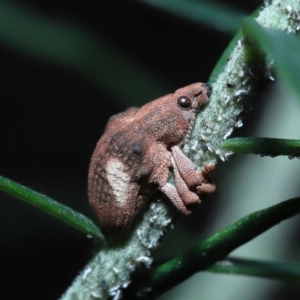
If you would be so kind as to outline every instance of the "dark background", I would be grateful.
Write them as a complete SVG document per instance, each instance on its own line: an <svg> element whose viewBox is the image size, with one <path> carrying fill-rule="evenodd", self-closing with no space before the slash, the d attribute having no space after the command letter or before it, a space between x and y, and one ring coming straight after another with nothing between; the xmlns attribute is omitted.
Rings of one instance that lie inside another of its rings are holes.
<svg viewBox="0 0 300 300"><path fill-rule="evenodd" d="M96 87L76 72L28 57L0 43L0 97L1 101L0 136L0 174L41 192L87 215L92 216L87 203L86 188L86 180L90 156L108 118L112 115L126 108L126 105ZM161 80L173 90L197 81L206 82L220 55L230 40L231 36L182 19L135 1L66 1L40 1L28 0L17 2L41 15L81 27L108 42ZM93 241L88 239L85 235L43 212L21 201L0 193L0 212L1 235L0 244L0 281L1 299L56 299L62 294L90 257L93 249ZM248 15L262 2L261 1L225 1ZM143 94L141 104L152 100L148 95ZM184 222L186 226L193 226L195 218ZM209 218L208 210L205 217Z"/></svg>

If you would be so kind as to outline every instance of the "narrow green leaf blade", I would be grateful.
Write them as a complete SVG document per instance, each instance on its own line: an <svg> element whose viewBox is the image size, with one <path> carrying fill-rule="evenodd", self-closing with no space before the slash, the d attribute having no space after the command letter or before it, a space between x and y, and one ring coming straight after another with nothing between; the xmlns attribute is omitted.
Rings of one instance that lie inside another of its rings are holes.
<svg viewBox="0 0 300 300"><path fill-rule="evenodd" d="M45 195L44 195L24 186L4 177L0 176L0 190L39 208L52 215L67 223L77 229L78 229L86 234L93 236L99 239L102 242L106 241L100 230L89 218L58 202Z"/></svg>
<svg viewBox="0 0 300 300"><path fill-rule="evenodd" d="M300 283L300 263L294 262L288 262L266 261L254 260L230 257L224 260L219 261L208 269L207 271L218 273L229 274L242 275L259 277L263 278L274 279L291 283L298 284Z"/></svg>
<svg viewBox="0 0 300 300"><path fill-rule="evenodd" d="M142 291L151 285L151 290L144 299L153 299L175 285L187 279L195 273L206 269L212 266L215 262L225 258L230 252L249 241L286 219L300 213L300 198L294 198L268 208L253 213L246 216L212 236L197 245L184 253L164 263L140 277L137 281L130 286L126 295L131 299L136 299L134 295L139 294L135 291Z"/></svg>
<svg viewBox="0 0 300 300"><path fill-rule="evenodd" d="M219 3L207 1L168 0L160 1L162 0L141 0L141 1L157 8L168 12L183 18L190 21L198 23L198 24L207 26L225 33L232 34L236 32L240 27L242 18L244 17L244 14L232 8L229 8L228 5L223 5Z"/></svg>
<svg viewBox="0 0 300 300"><path fill-rule="evenodd" d="M216 64L212 72L208 81L208 83L212 84L216 81L218 76L221 72L225 66L229 57L230 57L230 54L236 46L238 42L238 41L243 35L242 29L240 28L231 40L227 47L226 48L223 52ZM261 7L258 7L251 15L252 19L253 18L257 17L259 12L261 9Z"/></svg>
<svg viewBox="0 0 300 300"><path fill-rule="evenodd" d="M220 148L227 151L231 151L235 153L249 153L258 154L262 156L270 156L274 157L280 155L285 155L291 158L298 157L300 156L300 140L285 139L258 137L259 138L251 137L239 137L237 138L233 138L222 141L219 145Z"/></svg>
<svg viewBox="0 0 300 300"><path fill-rule="evenodd" d="M299 83L300 73L300 38L291 34L288 34L282 31L262 27L256 22L248 18L243 21L243 30L250 43L252 42L257 43L257 45L273 58L275 62L275 68L282 81L296 92L300 100L300 87Z"/></svg>

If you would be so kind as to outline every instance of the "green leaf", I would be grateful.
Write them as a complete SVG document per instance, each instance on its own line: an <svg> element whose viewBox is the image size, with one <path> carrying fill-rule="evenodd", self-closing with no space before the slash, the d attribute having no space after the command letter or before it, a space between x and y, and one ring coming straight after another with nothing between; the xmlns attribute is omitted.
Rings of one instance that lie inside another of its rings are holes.
<svg viewBox="0 0 300 300"><path fill-rule="evenodd" d="M229 8L228 5L224 5L211 1L207 1L167 0L140 0L140 1L166 11L190 21L195 22L201 25L204 25L225 33L232 34L236 32L240 28L242 19L244 16L244 14L232 8Z"/></svg>
<svg viewBox="0 0 300 300"><path fill-rule="evenodd" d="M230 252L249 241L286 219L300 213L300 198L295 198L253 213L241 219L200 243L191 249L180 255L166 262L147 273L140 274L139 279L130 286L126 295L129 299L136 299L134 295L136 295L147 289L151 285L151 290L144 299L153 299L175 285L185 280L197 272L207 269L212 266L215 262L225 258Z"/></svg>
<svg viewBox="0 0 300 300"><path fill-rule="evenodd" d="M208 81L209 84L213 84L216 80L218 76L221 72L225 66L229 56L230 58L230 54L236 46L238 41L242 36L242 30L239 30L236 34L232 39L226 48L223 52L216 64L212 72Z"/></svg>
<svg viewBox="0 0 300 300"><path fill-rule="evenodd" d="M222 261L219 261L208 269L207 271L218 273L253 276L271 279L274 279L296 284L300 284L300 263L292 262L283 262L265 261L261 261L229 257Z"/></svg>
<svg viewBox="0 0 300 300"><path fill-rule="evenodd" d="M236 46L238 41L243 35L242 29L239 29L223 52L215 66L212 72L208 81L208 83L213 84L216 80L218 76L221 72L225 66L229 57L230 57L230 54ZM261 7L259 7L251 14L252 18L253 18L257 17L259 12L261 9Z"/></svg>
<svg viewBox="0 0 300 300"><path fill-rule="evenodd" d="M0 190L17 198L27 202L30 204L35 206L56 217L77 229L100 240L101 243L104 243L105 239L100 230L89 218L58 202L45 195L44 195L24 186L4 177L0 176Z"/></svg>
<svg viewBox="0 0 300 300"><path fill-rule="evenodd" d="M300 38L282 31L262 27L256 22L248 18L243 21L243 30L249 43L256 43L259 47L273 58L275 62L275 68L282 81L296 92L300 98L300 87L299 83L300 73Z"/></svg>
<svg viewBox="0 0 300 300"><path fill-rule="evenodd" d="M233 138L222 141L219 147L224 150L231 151L235 153L249 153L258 154L262 156L270 156L274 157L280 155L286 155L292 158L300 156L300 140L281 139L273 138L255 138L252 137L248 138Z"/></svg>
<svg viewBox="0 0 300 300"><path fill-rule="evenodd" d="M22 7L9 3L0 1L0 43L23 54L30 56L34 59L40 59L50 64L54 64L68 68L77 72L101 89L105 90L111 95L128 106L129 105L139 105L144 104L146 100L142 96L147 95L148 100L152 99L166 92L167 88L164 84L160 84L166 80L160 80L143 69L130 58L126 56L103 40L81 29L56 20L49 19Z"/></svg>

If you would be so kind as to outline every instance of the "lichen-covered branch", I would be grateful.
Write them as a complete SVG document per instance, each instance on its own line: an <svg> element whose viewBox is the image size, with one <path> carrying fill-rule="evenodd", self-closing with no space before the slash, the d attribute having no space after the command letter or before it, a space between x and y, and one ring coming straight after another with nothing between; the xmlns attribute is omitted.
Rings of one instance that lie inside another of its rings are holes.
<svg viewBox="0 0 300 300"><path fill-rule="evenodd" d="M61 298L62 300L107 299L112 296L114 300L121 299L122 290L130 284L130 275L141 263L147 267L153 262L149 252L158 246L158 242L165 230L171 224L171 216L167 207L160 201L156 201L155 203L151 203L143 216L143 219L132 234L125 240L119 242L119 245L111 244L96 254L94 258L90 261L76 278L71 286Z"/></svg>
<svg viewBox="0 0 300 300"><path fill-rule="evenodd" d="M294 198L262 210L250 214L244 217L210 237L196 245L192 248L181 254L169 260L146 273L141 274L133 284L126 292L126 299L154 299L169 289L173 286L182 282L197 272L205 270L218 261L224 259L230 252L261 234L284 220L296 215L300 212L300 198ZM147 287L151 287L147 293Z"/></svg>
<svg viewBox="0 0 300 300"><path fill-rule="evenodd" d="M223 161L232 153L219 149L220 142L230 136L234 129L243 125L240 115L251 106L250 102L257 90L258 86L267 80L274 80L270 72L272 66L272 62L266 62L263 56L256 53L243 37L238 43L236 47L232 52L230 56L227 64L213 85L213 93L209 104L197 119L194 130L189 143L184 149L186 154L194 161L200 165L204 162L216 162L220 157ZM256 20L263 26L275 29L283 30L289 32L295 32L299 30L299 22L295 16L300 10L300 2L295 0L290 1L286 0L282 1L278 0L269 5L266 2L266 7L262 10Z"/></svg>
<svg viewBox="0 0 300 300"><path fill-rule="evenodd" d="M230 136L234 128L242 126L241 113L249 108L249 104L262 80L273 80L270 72L271 64L266 64L264 58L251 49L251 45L247 44L247 40L240 40L230 56L228 63L213 85L214 90L209 104L197 118L194 130L189 143L184 149L185 153L199 166L206 162L216 163L220 157L223 161L232 153L221 150L218 146L220 142ZM156 200L149 204L139 223L128 238L108 247L97 254L85 267L60 300L82 299L86 300L93 299L107 299L110 295L115 300L120 299L122 295L122 290L130 284L130 275L140 264L151 265L151 250L157 246L160 238L163 234L167 225L170 224L172 215L168 206L165 202ZM295 12L300 11L300 0L275 0L269 5L266 1L266 7L262 10L257 19L261 25L291 32L297 32L299 25L295 19Z"/></svg>

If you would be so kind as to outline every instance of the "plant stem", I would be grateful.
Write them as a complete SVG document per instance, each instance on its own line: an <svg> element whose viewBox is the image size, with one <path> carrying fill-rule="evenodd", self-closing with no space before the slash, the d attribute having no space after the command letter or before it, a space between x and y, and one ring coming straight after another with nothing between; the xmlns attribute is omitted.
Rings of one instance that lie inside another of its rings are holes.
<svg viewBox="0 0 300 300"><path fill-rule="evenodd" d="M222 259L227 256L230 252L286 219L300 213L300 198L295 198L283 202L266 209L255 212L241 219L200 243L191 249L180 255L168 261L149 272L146 276L141 275L139 279L134 282L129 288L126 295L130 299L154 299L172 287L187 279L195 273L206 269L211 266L217 261ZM151 289L147 290L147 287L151 287Z"/></svg>
<svg viewBox="0 0 300 300"><path fill-rule="evenodd" d="M6 193L24 201L39 208L65 222L75 228L83 232L96 238L98 242L105 244L105 239L100 230L90 219L83 215L43 194L37 192L29 188L15 182L7 178L0 176L0 189Z"/></svg>
<svg viewBox="0 0 300 300"><path fill-rule="evenodd" d="M204 1L174 0L140 0L140 1L157 8L163 10L190 21L195 22L202 26L205 25L219 31L224 32L231 34L236 32L238 30L241 21L244 16L244 14L236 10L232 7L230 8L226 5L220 3ZM212 22L212 18L218 19L218 22Z"/></svg>
<svg viewBox="0 0 300 300"><path fill-rule="evenodd" d="M298 284L300 283L300 263L291 262L261 261L230 257L224 260L219 261L206 270L214 273L233 274L251 276L260 277L270 279L274 279L291 283Z"/></svg>
<svg viewBox="0 0 300 300"><path fill-rule="evenodd" d="M279 139L275 138L257 138L251 137L243 138L239 137L241 138L236 138L228 139L220 143L220 148L221 148L227 151L231 151L234 153L249 153L258 154L262 156L270 156L274 157L280 155L286 155L290 158L299 157L300 155L300 140Z"/></svg>

